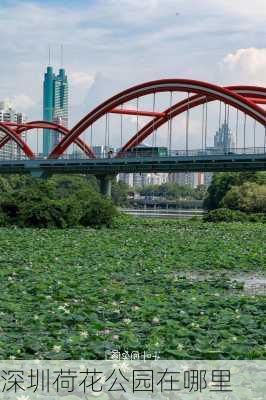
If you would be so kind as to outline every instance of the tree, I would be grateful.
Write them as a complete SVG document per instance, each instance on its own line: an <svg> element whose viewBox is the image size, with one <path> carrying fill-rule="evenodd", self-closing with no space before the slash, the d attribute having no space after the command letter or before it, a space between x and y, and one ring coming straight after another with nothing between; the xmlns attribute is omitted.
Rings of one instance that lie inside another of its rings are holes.
<svg viewBox="0 0 266 400"><path fill-rule="evenodd" d="M81 225L85 226L99 227L103 225L110 227L115 216L118 215L117 211L115 207L110 200L100 197L102 196L97 196L86 204L84 203L83 214L80 220Z"/></svg>
<svg viewBox="0 0 266 400"><path fill-rule="evenodd" d="M54 227L61 228L72 227L80 225L91 226L98 226L103 225L110 226L113 218L117 213L115 207L111 202L104 199L100 195L96 179L92 179L88 180L86 176L64 176L56 177L46 180L36 178L19 176L14 176L7 179L3 178L0 182L5 189L0 194L0 226L16 225L22 227L34 227L45 228Z"/></svg>
<svg viewBox="0 0 266 400"><path fill-rule="evenodd" d="M229 209L238 210L250 213L266 213L266 185L260 185L256 183L251 182L247 182L242 185L233 187L228 191L221 202L221 206Z"/></svg>
<svg viewBox="0 0 266 400"><path fill-rule="evenodd" d="M196 189L193 189L191 186L187 185L179 185L176 183L172 182L168 182L161 185L146 185L142 188L139 188L139 193L144 196L159 196L164 197L164 198L173 200L183 198L194 199L195 197Z"/></svg>
<svg viewBox="0 0 266 400"><path fill-rule="evenodd" d="M210 210L215 209L220 207L222 200L228 191L234 186L239 186L246 182L254 182L260 184L264 184L266 176L264 173L254 172L248 172L236 173L230 172L232 173L219 173L215 174L209 187L207 191L207 196L204 201L204 208Z"/></svg>
<svg viewBox="0 0 266 400"><path fill-rule="evenodd" d="M195 188L192 194L194 199L197 200L204 200L205 196L206 198L207 191L207 187L204 185L200 185L196 188Z"/></svg>
<svg viewBox="0 0 266 400"><path fill-rule="evenodd" d="M209 210L213 210L219 208L220 203L223 198L227 192L233 186L238 184L239 178L238 174L232 173L218 173L213 176L212 181L207 191L207 196L204 202L204 208Z"/></svg>
<svg viewBox="0 0 266 400"><path fill-rule="evenodd" d="M212 210L207 213L203 216L203 221L206 222L216 222L214 223L221 222L244 222L248 221L248 217L247 214L242 212L238 210L232 210L225 208L220 208L218 209Z"/></svg>
<svg viewBox="0 0 266 400"><path fill-rule="evenodd" d="M129 190L129 186L125 183L121 181L112 180L112 190L111 192L113 203L119 206L126 206L128 202L127 198Z"/></svg>
<svg viewBox="0 0 266 400"><path fill-rule="evenodd" d="M1 176L0 177L0 193L3 193L10 192L11 188L10 184L9 183L6 178L5 178Z"/></svg>
<svg viewBox="0 0 266 400"><path fill-rule="evenodd" d="M97 181L95 177L89 177L82 175L60 175L51 177L51 181L55 187L56 197L59 198L65 198L73 195L79 197L85 197L95 192L99 192L99 187Z"/></svg>

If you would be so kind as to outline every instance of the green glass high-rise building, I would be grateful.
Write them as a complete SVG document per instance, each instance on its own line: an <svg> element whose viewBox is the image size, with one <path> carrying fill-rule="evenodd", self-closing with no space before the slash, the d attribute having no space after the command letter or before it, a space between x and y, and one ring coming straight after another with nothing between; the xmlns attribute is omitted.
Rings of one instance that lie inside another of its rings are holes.
<svg viewBox="0 0 266 400"><path fill-rule="evenodd" d="M52 66L48 66L46 72L44 76L43 89L43 120L56 123L65 126L63 127L68 127L68 83L67 76L64 69L60 67L58 75L54 74ZM43 153L46 157L58 142L59 140L59 134L51 130L45 129L43 133Z"/></svg>

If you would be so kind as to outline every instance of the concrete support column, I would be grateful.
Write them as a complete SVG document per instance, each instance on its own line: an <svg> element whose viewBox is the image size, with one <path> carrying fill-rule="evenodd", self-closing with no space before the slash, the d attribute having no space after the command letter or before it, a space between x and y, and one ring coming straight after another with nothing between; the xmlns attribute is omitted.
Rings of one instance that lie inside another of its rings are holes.
<svg viewBox="0 0 266 400"><path fill-rule="evenodd" d="M49 178L52 174L50 174L40 169L37 169L35 168L30 170L30 173L32 177L37 178L45 179Z"/></svg>
<svg viewBox="0 0 266 400"><path fill-rule="evenodd" d="M98 181L99 181L100 189L101 194L106 197L111 197L111 183L112 177L111 177L107 175L105 175L97 177Z"/></svg>

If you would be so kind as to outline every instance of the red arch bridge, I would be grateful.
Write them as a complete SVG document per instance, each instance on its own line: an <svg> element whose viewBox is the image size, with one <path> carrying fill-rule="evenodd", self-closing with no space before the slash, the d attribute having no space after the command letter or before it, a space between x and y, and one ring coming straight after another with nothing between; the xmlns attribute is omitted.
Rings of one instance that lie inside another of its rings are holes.
<svg viewBox="0 0 266 400"><path fill-rule="evenodd" d="M110 186L110 178L118 173L147 172L228 171L266 170L266 87L239 85L224 87L205 82L186 79L164 79L148 82L134 86L111 97L89 112L70 130L53 122L35 121L22 124L0 122L0 173L30 173L34 176L45 177L55 173L84 173L95 174L101 181L103 192L108 193ZM54 138L54 144L49 154L42 154L42 138L48 131ZM17 145L18 151L11 157L10 146Z"/></svg>

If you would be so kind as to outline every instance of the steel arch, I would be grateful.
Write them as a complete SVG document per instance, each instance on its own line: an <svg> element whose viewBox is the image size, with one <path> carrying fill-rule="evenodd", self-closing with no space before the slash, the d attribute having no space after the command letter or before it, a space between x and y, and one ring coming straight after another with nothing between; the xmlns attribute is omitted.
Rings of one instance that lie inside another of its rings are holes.
<svg viewBox="0 0 266 400"><path fill-rule="evenodd" d="M32 122L24 123L26 124L15 126L17 127L12 129L19 135L20 135L24 132L33 129L51 129L56 131L64 135L64 136L68 134L69 130L66 128L58 124L52 122L46 121L30 121ZM87 145L82 139L78 138L77 138L74 143L76 143L79 147L84 153L92 158L95 158L95 155L93 151L90 146ZM7 135L1 139L0 140L0 150L11 138ZM23 139L21 140L25 143Z"/></svg>
<svg viewBox="0 0 266 400"><path fill-rule="evenodd" d="M122 147L121 152L126 151L131 148L139 144L144 140L157 129L159 128L170 120L186 111L203 104L206 102L208 103L217 99L200 95L194 95L182 100L166 110L162 112L166 116L156 117L150 121L141 129ZM229 86L225 88L238 94L248 99L252 99L259 102L262 101L263 103L266 99L266 88L259 87L255 86Z"/></svg>
<svg viewBox="0 0 266 400"><path fill-rule="evenodd" d="M239 109L265 126L266 122L266 112L262 108L240 95L228 89L212 84L195 80L181 79L163 79L144 83L130 88L112 97L101 104L89 113L82 119L70 130L69 134L64 137L49 155L48 158L57 158L68 148L70 144L86 130L91 124L116 107L135 98L141 97L148 94L167 91L188 92L211 97L224 102Z"/></svg>
<svg viewBox="0 0 266 400"><path fill-rule="evenodd" d="M29 159L33 159L35 158L34 154L28 145L25 143L17 132L9 126L5 125L4 123L0 122L0 131L1 131L7 135L10 139L13 139L22 150L29 158Z"/></svg>

